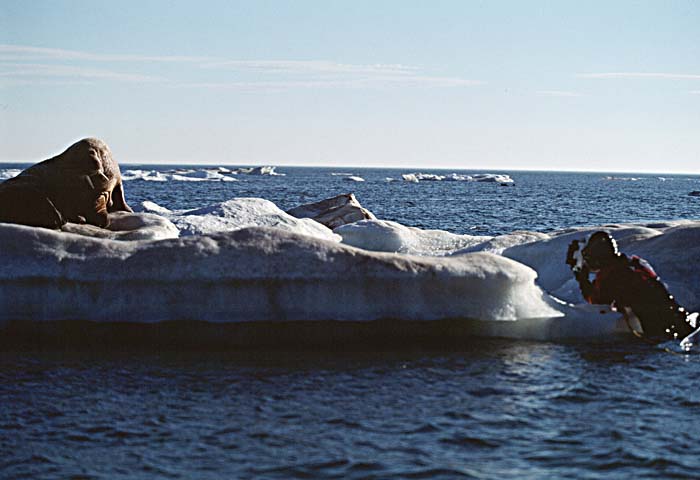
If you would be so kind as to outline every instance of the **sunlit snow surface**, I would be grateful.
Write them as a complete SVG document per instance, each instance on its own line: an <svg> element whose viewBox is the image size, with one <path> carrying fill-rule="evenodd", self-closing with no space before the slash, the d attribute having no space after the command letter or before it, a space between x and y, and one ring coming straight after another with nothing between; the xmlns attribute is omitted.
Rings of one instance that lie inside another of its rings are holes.
<svg viewBox="0 0 700 480"><path fill-rule="evenodd" d="M368 321L380 319L431 320L461 318L481 320L486 325L477 333L532 338L604 336L626 329L617 315L599 307L569 305L582 302L575 283L562 258L571 239L585 237L593 228L551 234L520 232L495 237L458 235L438 230L424 230L381 220L367 220L336 228L334 232L310 219L296 220L265 199L243 198L193 210L173 212L150 202L143 205L148 213L114 215L113 232L70 224L62 232L0 223L1 269L0 320L73 320L151 322L180 319L225 322L321 320ZM676 222L650 226L608 225L623 248L649 259L682 303L694 309L700 306L698 291L700 276L694 267L700 257L700 222Z"/></svg>

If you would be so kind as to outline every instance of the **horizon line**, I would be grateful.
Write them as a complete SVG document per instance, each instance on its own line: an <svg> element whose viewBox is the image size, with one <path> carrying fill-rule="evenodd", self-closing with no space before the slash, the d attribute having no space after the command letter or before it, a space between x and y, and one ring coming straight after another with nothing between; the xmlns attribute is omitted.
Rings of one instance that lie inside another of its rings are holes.
<svg viewBox="0 0 700 480"><path fill-rule="evenodd" d="M393 166L383 165L375 166L312 164L297 163L293 164L282 164L253 162L245 163L237 163L225 162L196 164L198 163L153 161L149 162L130 161L126 162L118 162L120 167L125 166L181 166L205 168L216 167L251 167L272 166L277 169L286 168L311 168L332 169L397 170L407 171L411 170L417 173L421 171L475 171L486 172L491 171L497 173L520 172L535 173L539 172L554 173L618 174L662 175L683 175L700 176L700 171L695 172L685 171L657 171L645 170L641 171L629 170L603 170L532 168L510 168L504 167L486 168L478 166L463 168L447 166ZM33 162L29 161L22 161L0 160L0 164L33 165L42 161Z"/></svg>

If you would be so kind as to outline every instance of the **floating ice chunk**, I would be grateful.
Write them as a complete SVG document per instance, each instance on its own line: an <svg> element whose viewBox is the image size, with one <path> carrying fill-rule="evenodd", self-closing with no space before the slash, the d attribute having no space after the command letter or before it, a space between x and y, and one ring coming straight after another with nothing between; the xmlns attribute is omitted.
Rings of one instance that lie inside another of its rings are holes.
<svg viewBox="0 0 700 480"><path fill-rule="evenodd" d="M230 176L225 175L217 171L207 170L198 170L190 173L184 174L172 174L172 180L181 181L237 181L236 179Z"/></svg>
<svg viewBox="0 0 700 480"><path fill-rule="evenodd" d="M341 235L343 243L367 250L375 251L407 253L416 255L435 256L449 255L457 250L480 244L491 237L459 235L439 230L423 230L418 228L405 226L395 222L383 220L363 220L336 228L333 232Z"/></svg>
<svg viewBox="0 0 700 480"><path fill-rule="evenodd" d="M627 177L611 176L610 176L603 177L603 180L610 181L637 181L642 180L642 178L636 177Z"/></svg>
<svg viewBox="0 0 700 480"><path fill-rule="evenodd" d="M141 180L148 181L157 181L161 182L172 181L235 181L237 180L219 169L203 169L199 170L189 169L178 169L162 171L154 170L149 170L131 169L123 171L122 178L125 181Z"/></svg>
<svg viewBox="0 0 700 480"><path fill-rule="evenodd" d="M276 172L276 166L260 166L258 167L245 167L236 169L232 171L232 173L239 174L257 175L280 176L285 176L286 174Z"/></svg>
<svg viewBox="0 0 700 480"><path fill-rule="evenodd" d="M514 181L509 175L501 174L474 174L473 177L474 181L481 182L491 182L503 184L514 183Z"/></svg>
<svg viewBox="0 0 700 480"><path fill-rule="evenodd" d="M299 219L287 214L270 201L258 198L236 198L228 201L193 210L179 211L158 211L158 213L166 217L175 224L183 236L206 234L229 231L255 226L266 226L281 229L332 241L339 241L340 237L323 225L309 218ZM154 205L158 209L163 208L153 204L147 207L153 211Z"/></svg>
<svg viewBox="0 0 700 480"><path fill-rule="evenodd" d="M20 174L23 171L20 169L15 169L9 168L11 169L0 169L0 181L6 180L14 177Z"/></svg>
<svg viewBox="0 0 700 480"><path fill-rule="evenodd" d="M162 215L167 215L173 213L172 211L155 203L151 201L143 201L141 205L143 210L143 211L157 214Z"/></svg>
<svg viewBox="0 0 700 480"><path fill-rule="evenodd" d="M445 179L445 176L441 175L422 173L418 173L420 174L415 174L418 180L421 181L441 181Z"/></svg>
<svg viewBox="0 0 700 480"><path fill-rule="evenodd" d="M509 184L514 183L513 179L508 175L504 174L492 174L488 173L484 174L476 174L470 175L453 173L445 175L441 175L425 173L412 173L408 174L402 174L402 177L406 182L417 183L421 181L450 181L473 182L490 182L504 184Z"/></svg>
<svg viewBox="0 0 700 480"><path fill-rule="evenodd" d="M125 170L122 174L122 180L125 181L139 180L150 181L157 181L164 182L169 180L171 176L165 173L154 170L128 169L130 170Z"/></svg>
<svg viewBox="0 0 700 480"><path fill-rule="evenodd" d="M455 181L471 181L472 177L468 175L453 173L446 176L445 177L446 180Z"/></svg>
<svg viewBox="0 0 700 480"><path fill-rule="evenodd" d="M297 218L310 218L332 229L342 225L359 221L365 219L376 219L374 215L360 205L353 193L349 194L343 194L317 202L300 206L287 211L287 213Z"/></svg>

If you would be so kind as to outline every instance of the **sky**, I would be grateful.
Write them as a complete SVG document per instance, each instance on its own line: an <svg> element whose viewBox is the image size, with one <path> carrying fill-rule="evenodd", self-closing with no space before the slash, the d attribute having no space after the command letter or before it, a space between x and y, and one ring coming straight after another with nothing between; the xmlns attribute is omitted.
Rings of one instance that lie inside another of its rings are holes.
<svg viewBox="0 0 700 480"><path fill-rule="evenodd" d="M56 155L78 139L93 136L107 141L119 163L166 163L254 165L291 165L514 170L564 170L634 172L700 173L700 1L414 1L410 0L224 1L0 1L0 6L0 162L34 162Z"/></svg>

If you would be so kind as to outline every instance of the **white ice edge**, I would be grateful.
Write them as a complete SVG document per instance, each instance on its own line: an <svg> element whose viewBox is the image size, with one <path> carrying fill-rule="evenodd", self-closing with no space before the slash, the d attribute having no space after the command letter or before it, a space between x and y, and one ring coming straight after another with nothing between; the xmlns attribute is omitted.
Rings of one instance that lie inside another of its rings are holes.
<svg viewBox="0 0 700 480"><path fill-rule="evenodd" d="M386 318L417 320L465 317L487 320L507 320L559 316L558 312L550 306L534 283L534 271L509 259L488 253L477 253L450 258L422 257L365 251L337 243L272 228L254 227L231 232L156 241L126 242L91 238L72 234L12 225L0 225L0 243L4 245L0 320L30 318L36 320L86 319L98 321L128 321L154 322L172 319L191 319L219 322L307 320L342 320L365 321Z"/></svg>

